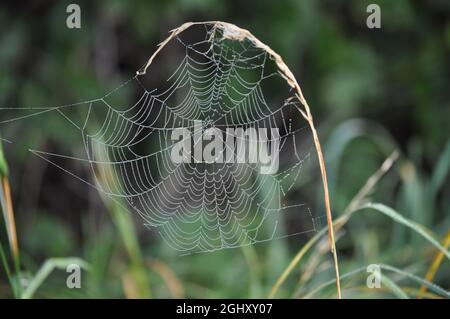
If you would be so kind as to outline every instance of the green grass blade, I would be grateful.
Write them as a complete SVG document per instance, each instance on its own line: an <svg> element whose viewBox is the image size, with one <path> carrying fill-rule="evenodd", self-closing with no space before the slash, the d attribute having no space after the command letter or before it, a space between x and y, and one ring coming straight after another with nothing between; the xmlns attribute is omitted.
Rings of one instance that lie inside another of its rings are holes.
<svg viewBox="0 0 450 319"><path fill-rule="evenodd" d="M366 138L372 141L381 152L387 156L391 153L393 149L398 149L396 142L386 129L377 123L363 119L355 118L346 121L339 125L336 129L331 132L329 140L325 143L324 148L327 155L327 164L329 175L330 192L333 193L336 186L336 179L341 162L346 149L351 142L359 138Z"/></svg>
<svg viewBox="0 0 450 319"><path fill-rule="evenodd" d="M426 280L415 275L405 271L389 265L383 264L379 264L380 268L384 270L390 271L401 275L415 282L420 285L424 285L428 287L429 290L437 294L450 299L450 292L433 283ZM310 298L317 294L317 293L325 288L334 284L336 279L332 279L320 285L308 293L304 298ZM341 275L341 279L345 279L350 278L357 274L366 272L366 267L361 267L356 269L345 274ZM402 289L397 285L398 289Z"/></svg>
<svg viewBox="0 0 450 319"><path fill-rule="evenodd" d="M443 296L447 298L450 298L450 291L448 291L433 283L427 280L410 273L390 265L382 264L380 264L380 268L386 270L397 273L398 274L408 278L417 283L421 285L423 285L427 286L429 290L433 291L435 293Z"/></svg>
<svg viewBox="0 0 450 319"><path fill-rule="evenodd" d="M398 299L410 299L406 293L392 280L387 276L383 274L381 276L381 282L388 288L389 288Z"/></svg>
<svg viewBox="0 0 450 319"><path fill-rule="evenodd" d="M4 253L3 247L0 242L0 258L8 280L12 290L14 296L17 297L17 291L16 286L14 283L14 281L8 264L5 252Z"/></svg>
<svg viewBox="0 0 450 319"><path fill-rule="evenodd" d="M9 176L8 175L8 168L6 160L4 156L3 149L1 141L0 142L0 201L1 209L3 217L5 224L6 230L8 234L8 240L9 238L10 240L11 236L10 230L8 226L8 221L9 219L7 213L7 207L6 200L4 196L3 183L2 184L3 177Z"/></svg>
<svg viewBox="0 0 450 319"><path fill-rule="evenodd" d="M335 283L335 279L332 279L318 286L303 297L306 299L311 298L317 294L318 292L331 285ZM361 267L340 275L341 280L346 280L344 279L350 278L356 274L358 274L366 271L366 267Z"/></svg>
<svg viewBox="0 0 450 319"><path fill-rule="evenodd" d="M250 245L242 246L241 250L246 261L248 267L249 289L249 294L250 298L263 298L263 292L261 280L263 272L262 271L260 262L256 251L254 247Z"/></svg>
<svg viewBox="0 0 450 319"><path fill-rule="evenodd" d="M449 140L434 170L430 183L430 193L433 199L444 182L447 175L448 175L450 168L450 140Z"/></svg>
<svg viewBox="0 0 450 319"><path fill-rule="evenodd" d="M65 270L69 265L74 264L79 265L81 269L88 270L89 266L84 260L77 258L51 258L44 262L44 263L29 283L22 293L21 298L26 299L32 298L34 294L37 290L44 282L48 276L52 273L54 269L60 269Z"/></svg>
<svg viewBox="0 0 450 319"><path fill-rule="evenodd" d="M138 297L141 298L151 298L151 292L147 267L144 264L144 260L136 233L136 230L131 216L125 204L119 200L105 195L100 194L112 217L113 222L117 228L125 249L129 257L130 263L130 272L133 279L133 283L136 288ZM101 181L105 182L114 180L116 173L112 166L107 166L98 177ZM100 153L97 157L101 158L105 155ZM99 149L94 149L95 153L99 152Z"/></svg>
<svg viewBox="0 0 450 319"><path fill-rule="evenodd" d="M112 215L113 220L118 230L123 243L130 259L132 274L139 293L139 298L151 298L151 290L148 281L147 270L144 264L142 254L131 215L120 203L114 200L110 200L109 209Z"/></svg>
<svg viewBox="0 0 450 319"><path fill-rule="evenodd" d="M383 163L379 169L372 175L369 178L364 185L351 201L344 211L343 215L334 221L333 222L336 231L345 225L352 215L358 208L358 207L363 200L373 189L382 177L389 171L393 164L397 159L399 155L398 151L394 151ZM328 230L324 228L317 232L302 248L291 261L287 267L276 281L272 288L268 298L274 298L279 289L284 282L303 257L326 232Z"/></svg>
<svg viewBox="0 0 450 319"><path fill-rule="evenodd" d="M287 267L280 276L272 287L268 297L270 299L274 298L282 284L283 284L289 275L293 270L298 265L300 261L306 254L319 240L319 239L327 233L327 228L325 227L317 233L310 239L308 241L301 249L291 261Z"/></svg>
<svg viewBox="0 0 450 319"><path fill-rule="evenodd" d="M424 229L424 227L419 224L404 217L391 208L383 204L379 203L368 203L368 204L361 206L359 210L367 208L373 209L391 218L396 222L401 224L409 228L421 236L434 246L440 251L450 260L450 252L437 241L429 232Z"/></svg>
<svg viewBox="0 0 450 319"><path fill-rule="evenodd" d="M8 167L7 162L4 155L3 148L1 141L0 139L0 177L4 177L8 176Z"/></svg>

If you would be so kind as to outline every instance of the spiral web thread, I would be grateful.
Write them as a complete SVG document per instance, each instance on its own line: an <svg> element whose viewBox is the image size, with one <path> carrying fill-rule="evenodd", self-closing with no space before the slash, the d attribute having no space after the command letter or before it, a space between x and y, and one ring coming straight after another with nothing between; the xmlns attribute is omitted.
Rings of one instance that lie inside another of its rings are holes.
<svg viewBox="0 0 450 319"><path fill-rule="evenodd" d="M309 159L309 150L298 149L302 141L309 138L308 127L297 122L299 102L295 94L289 91L278 104L268 102L264 91L273 82L286 80L274 69L271 73L270 58L266 52L245 41L231 41L223 37L223 33L219 28L205 26L205 39L189 44L179 36L174 39L184 50L184 57L167 80L164 89L149 89L144 85L145 75L138 74L103 97L70 105L33 109L31 114L2 120L0 125L56 111L81 133L85 157L77 157L36 150L29 151L90 185L128 209L138 213L149 227L156 229L169 246L184 253L211 251L242 246L315 231L315 221L307 205L296 199L296 192L304 163ZM174 163L170 156L172 146L171 135L174 128L183 127L193 132L195 120L202 120L203 130L214 126L225 132L225 128L280 128L280 169L272 175L260 175L258 163ZM58 160L76 160L89 165L95 183L64 169ZM113 98L125 88L139 91L137 101L129 107L124 107ZM287 214L300 214L303 225L300 231L290 232L279 221ZM82 107L85 111L81 121L74 120L67 111Z"/></svg>

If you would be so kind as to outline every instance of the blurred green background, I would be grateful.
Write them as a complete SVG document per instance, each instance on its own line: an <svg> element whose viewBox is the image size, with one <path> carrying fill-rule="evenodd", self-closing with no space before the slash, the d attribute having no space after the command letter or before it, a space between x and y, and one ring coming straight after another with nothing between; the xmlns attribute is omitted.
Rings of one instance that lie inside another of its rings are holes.
<svg viewBox="0 0 450 319"><path fill-rule="evenodd" d="M159 42L167 37L168 31L188 21L224 20L248 29L282 56L296 76L311 107L324 149L330 181L333 215L339 217L367 180L396 148L401 156L370 193L370 200L392 207L399 214L418 223L440 243L450 230L450 181L448 172L450 164L450 2L445 0L415 1L375 1L381 7L381 29L368 29L366 6L374 1L265 1L241 1L164 1L77 1L81 8L83 28L71 30L65 27L67 1L2 1L0 5L0 107L53 106L97 97L126 80L147 61ZM32 296L47 298L85 297L90 298L121 297L266 297L281 274L308 239L276 242L276 249L271 249L269 244L222 252L180 257L163 249L138 219L101 200L98 195L72 183L70 178L31 154L18 143L4 143L4 152L8 163L21 257L21 262L20 285L27 286L47 259L58 257L79 257L90 264L90 270L83 273L81 289L68 289L65 284L67 274L64 267L50 274ZM424 278L437 250L416 231L372 210L367 209L352 217L337 233L341 272L350 274L344 278L344 297L367 298L402 296L396 289L367 289L365 266L374 263L388 264L409 273L388 272L387 287L399 287L407 296L416 297L420 283L411 279L411 275ZM314 290L333 278L332 262L323 239L306 253L277 292L276 297L304 297L313 292L315 297L333 297L336 293L333 284ZM63 129L50 122L30 127L20 138L51 149L64 148L70 136L65 136ZM450 290L450 261L445 257L432 281ZM0 274L0 298L10 298L13 294L3 263ZM8 252L8 242L3 222L1 239L3 249ZM321 206L322 196L318 187L315 205ZM55 266L64 265L64 261L57 260ZM13 268L10 256L6 253L9 264Z"/></svg>

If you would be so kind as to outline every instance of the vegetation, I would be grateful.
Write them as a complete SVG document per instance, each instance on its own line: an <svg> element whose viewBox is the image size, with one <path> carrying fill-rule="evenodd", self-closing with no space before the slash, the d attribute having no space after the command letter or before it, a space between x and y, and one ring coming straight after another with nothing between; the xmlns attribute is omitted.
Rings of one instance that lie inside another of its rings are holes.
<svg viewBox="0 0 450 319"><path fill-rule="evenodd" d="M82 12L82 29L74 30L65 29L65 2L26 4L5 1L0 4L0 65L5 76L0 77L0 107L57 105L97 96L123 82L141 66L170 29L190 20L225 20L251 30L253 34L279 52L295 74L311 107L326 160L344 298L449 298L450 282L450 137L448 128L450 124L450 21L450 4L446 2L377 1L382 11L382 29L372 30L365 26L367 1L278 1L214 2L192 0L188 1L79 2ZM219 252L181 256L169 249L134 216L115 203L108 200L30 154L23 146L29 141L56 150L65 150L72 136L51 120L44 127L33 122L12 144L2 138L0 152L1 201L0 242L0 298L99 298L226 297L321 298L336 297L332 255L329 251L326 224L315 234ZM317 212L325 210L318 176L308 176L309 191L304 194ZM66 266L73 263L82 266L82 289L66 288ZM366 285L369 264L378 264L381 270L382 288L372 289Z"/></svg>

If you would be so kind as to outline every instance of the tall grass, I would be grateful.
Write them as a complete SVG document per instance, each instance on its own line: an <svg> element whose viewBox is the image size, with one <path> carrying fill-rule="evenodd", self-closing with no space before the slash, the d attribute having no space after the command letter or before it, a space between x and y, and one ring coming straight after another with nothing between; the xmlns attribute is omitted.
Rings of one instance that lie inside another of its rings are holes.
<svg viewBox="0 0 450 319"><path fill-rule="evenodd" d="M355 231L351 223L356 217L374 221L371 216L375 216L386 225L394 225L417 237L413 251L408 250L409 244L404 244L394 251L388 244L389 250L384 254L379 254L369 263L376 262L382 270L382 288L370 290L365 284L366 262L359 258L341 258L344 271L341 276L343 297L375 296L401 298L450 298L449 290L432 282L436 279L441 282L448 274L448 267L439 267L449 263L450 258L449 245L448 218L443 220L440 227L432 229L413 220L414 214L403 212L373 200L374 195L386 179L391 179L396 173L403 174L402 166L411 162L395 150L364 183L333 222L336 233L336 243L345 247L363 245L365 238L357 242L349 240L348 232ZM119 267L120 271L112 273L94 271L89 255L87 261L80 258L49 258L31 276L27 276L23 265L14 266L14 251L7 234L8 245L0 244L1 263L13 296L17 298L30 298L39 295L42 285L54 289L56 298L65 294L62 284L52 281L53 270L63 270L69 264L75 262L94 275L103 277L103 281L115 282L112 276L120 275L120 293L105 290L103 296L125 296L130 298L167 297L223 297L236 296L238 288L225 293L214 290L213 283L201 282L206 273L197 272L196 262L204 263L225 258L221 264L233 265L229 254L223 253L200 255L173 261L168 257L167 262L147 257L153 255L139 243L131 216L119 203L104 197L104 203L111 215L111 219L122 244L114 247L125 250L127 257L125 267ZM264 271L269 262L258 247L247 247L241 250L245 263L231 270L241 278L246 278L249 288L245 294L240 293L240 297L261 297L266 292L266 297L320 298L337 296L332 287L337 281L329 278L332 268L327 255L327 228L323 228L307 241L291 260L285 260L287 266L275 282L269 281ZM430 185L430 191L423 194L424 201L437 200L441 188L448 173L450 160L448 143L429 178L422 176L421 181ZM123 262L120 254L114 254L104 260L105 264L117 265ZM12 224L7 222L9 215L4 213L8 205L2 204L5 233ZM96 243L101 249L105 234L99 233ZM224 269L214 269L215 276L224 276ZM397 179L402 187L410 181L403 178ZM83 291L80 296L90 296L90 291ZM249 269L247 277L241 272L245 268ZM7 200L2 190L2 202ZM152 284L150 285L150 270L152 274ZM432 256L421 260L420 256ZM2 153L3 163L7 164Z"/></svg>
<svg viewBox="0 0 450 319"><path fill-rule="evenodd" d="M8 172L9 171L6 159L3 150L2 141L0 138L0 200L3 219L7 235L10 250L10 254L12 257L16 275L19 271L20 264L19 255L19 249L16 228L9 181ZM15 296L19 295L19 286L15 280L9 266L6 253L3 247L2 243L0 243L0 248L1 260Z"/></svg>
<svg viewBox="0 0 450 319"><path fill-rule="evenodd" d="M20 263L20 258L13 206L8 175L8 167L1 143L0 144L0 175L1 181L0 196L1 208L3 215L3 219L9 243L10 251L10 255L14 265L14 274L9 265L8 256L3 247L2 243L0 243L0 259L10 284L14 297L27 299L32 297L38 288L43 284L45 280L55 268L66 269L67 266L75 263L84 269L88 269L88 264L84 261L78 258L49 258L36 273L24 284Z"/></svg>

